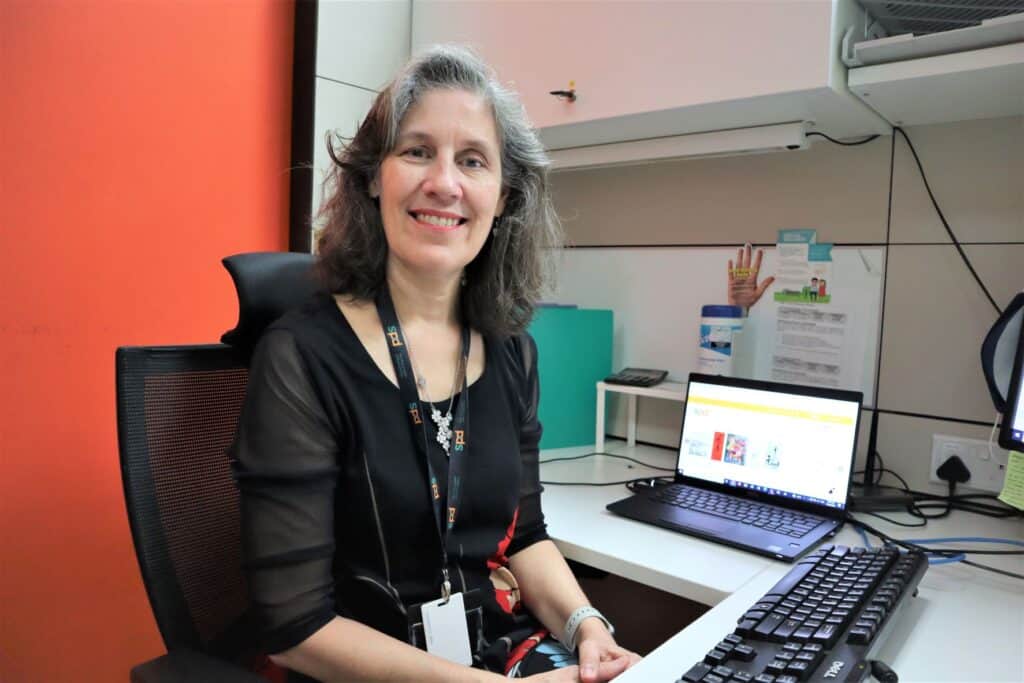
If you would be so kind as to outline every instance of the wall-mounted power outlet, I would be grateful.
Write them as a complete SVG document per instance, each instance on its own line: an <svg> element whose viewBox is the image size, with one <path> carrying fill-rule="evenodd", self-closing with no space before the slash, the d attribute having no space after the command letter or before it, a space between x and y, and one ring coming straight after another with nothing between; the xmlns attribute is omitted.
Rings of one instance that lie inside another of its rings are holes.
<svg viewBox="0 0 1024 683"><path fill-rule="evenodd" d="M937 470L951 455L958 455L971 473L970 480L963 484L958 484L958 488L965 487L984 491L1000 493L1004 482L1009 453L993 443L990 453L988 441L938 434L933 434L933 439L930 478L931 482L941 484L946 483L938 477Z"/></svg>

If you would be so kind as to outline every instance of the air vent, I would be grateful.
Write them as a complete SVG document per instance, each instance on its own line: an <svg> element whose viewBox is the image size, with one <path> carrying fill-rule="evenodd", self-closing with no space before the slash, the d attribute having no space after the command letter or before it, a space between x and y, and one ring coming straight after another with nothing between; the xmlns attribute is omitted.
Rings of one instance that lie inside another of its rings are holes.
<svg viewBox="0 0 1024 683"><path fill-rule="evenodd" d="M887 35L893 36L911 33L918 36L977 26L984 20L1024 12L1024 0L907 0L897 1L875 0L860 0L861 4L884 29Z"/></svg>

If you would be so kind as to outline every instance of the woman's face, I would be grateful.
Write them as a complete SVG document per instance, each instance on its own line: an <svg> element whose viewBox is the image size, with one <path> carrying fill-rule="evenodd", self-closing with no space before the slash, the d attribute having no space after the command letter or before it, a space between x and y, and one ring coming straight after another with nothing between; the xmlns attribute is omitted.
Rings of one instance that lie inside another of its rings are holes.
<svg viewBox="0 0 1024 683"><path fill-rule="evenodd" d="M389 262L398 261L401 266L431 276L456 276L476 257L486 240L494 219L503 209L501 153L491 108L478 96L463 90L439 90L427 91L406 113L395 148L382 162L377 177L371 185L371 194L379 197L383 225L389 248Z"/></svg>

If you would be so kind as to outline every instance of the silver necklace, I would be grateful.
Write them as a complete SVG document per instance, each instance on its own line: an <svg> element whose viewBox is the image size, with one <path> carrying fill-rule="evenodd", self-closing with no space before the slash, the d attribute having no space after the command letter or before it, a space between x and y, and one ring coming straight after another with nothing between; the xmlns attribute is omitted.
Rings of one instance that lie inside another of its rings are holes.
<svg viewBox="0 0 1024 683"><path fill-rule="evenodd" d="M416 379L416 384L422 392L431 408L431 418L437 429L436 439L444 451L446 456L450 456L451 441L452 433L451 425L453 417L452 410L455 403L455 390L458 384L462 362L461 354L457 362L447 411L444 413L431 401L427 387L426 377L419 371L415 361L412 348L408 336L405 336L405 342ZM406 329L399 317L399 325Z"/></svg>

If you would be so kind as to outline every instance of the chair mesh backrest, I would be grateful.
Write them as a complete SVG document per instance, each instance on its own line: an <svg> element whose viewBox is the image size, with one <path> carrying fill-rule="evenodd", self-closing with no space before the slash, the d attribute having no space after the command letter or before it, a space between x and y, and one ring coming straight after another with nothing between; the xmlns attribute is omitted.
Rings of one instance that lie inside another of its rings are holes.
<svg viewBox="0 0 1024 683"><path fill-rule="evenodd" d="M247 382L245 358L223 344L185 347L126 347L117 350L117 390L119 443L125 496L138 560L156 620L168 650L187 646L223 656L233 656L247 639L244 634L248 597L241 566L238 492L233 480L227 450L234 436Z"/></svg>

